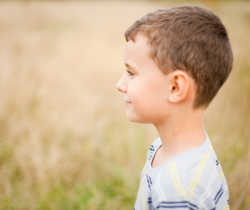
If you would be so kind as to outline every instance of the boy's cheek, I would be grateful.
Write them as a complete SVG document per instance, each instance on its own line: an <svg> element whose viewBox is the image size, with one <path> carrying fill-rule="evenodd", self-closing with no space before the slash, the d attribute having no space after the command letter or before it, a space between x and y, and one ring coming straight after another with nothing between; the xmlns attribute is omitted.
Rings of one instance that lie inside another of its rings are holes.
<svg viewBox="0 0 250 210"><path fill-rule="evenodd" d="M127 95L129 99L132 103L139 99L140 97L140 87L138 87L132 83L130 83L127 89Z"/></svg>

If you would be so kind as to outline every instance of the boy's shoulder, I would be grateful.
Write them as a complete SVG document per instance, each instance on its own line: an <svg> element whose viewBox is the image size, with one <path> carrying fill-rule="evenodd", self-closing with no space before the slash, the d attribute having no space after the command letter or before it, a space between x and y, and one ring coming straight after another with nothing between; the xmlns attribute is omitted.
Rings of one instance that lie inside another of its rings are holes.
<svg viewBox="0 0 250 210"><path fill-rule="evenodd" d="M170 161L178 162L182 166L183 170L188 169L188 170L193 169L196 164L191 164L192 162L195 163L199 162L200 159L208 161L213 168L215 162L216 164L218 160L211 143L209 137L207 136L205 141L202 146L182 153L172 158L168 161L166 162L172 162ZM147 156L147 161L151 161L154 156L156 152L162 144L161 139L157 138L151 145L148 151Z"/></svg>
<svg viewBox="0 0 250 210"><path fill-rule="evenodd" d="M227 204L228 200L228 190L226 180L219 162L208 137L205 142L201 147L183 153L173 158L166 162L156 170L152 169L147 171L148 176L154 176L154 182L150 193L152 201L152 205L156 208L160 205L169 206L184 204L194 209L208 208L213 209L219 205L224 208ZM160 147L161 143L160 139L157 139L151 146L148 155L148 164L151 164L151 159L154 155L155 151Z"/></svg>

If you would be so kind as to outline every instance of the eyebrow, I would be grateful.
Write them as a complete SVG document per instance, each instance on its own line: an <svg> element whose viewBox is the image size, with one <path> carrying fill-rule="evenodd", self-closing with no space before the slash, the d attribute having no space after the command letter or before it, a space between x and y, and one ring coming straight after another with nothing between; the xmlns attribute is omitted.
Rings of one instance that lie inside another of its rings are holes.
<svg viewBox="0 0 250 210"><path fill-rule="evenodd" d="M137 69L135 67L127 63L125 63L125 67L126 65L128 68Z"/></svg>

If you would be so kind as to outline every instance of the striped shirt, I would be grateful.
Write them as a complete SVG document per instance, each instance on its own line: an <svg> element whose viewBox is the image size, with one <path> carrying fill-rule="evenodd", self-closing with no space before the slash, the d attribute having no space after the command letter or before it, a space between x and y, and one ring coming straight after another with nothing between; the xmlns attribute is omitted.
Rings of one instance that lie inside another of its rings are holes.
<svg viewBox="0 0 250 210"><path fill-rule="evenodd" d="M155 168L151 168L151 162L155 154L155 153L162 144L159 137L150 147L147 156L147 161L142 171L140 184L134 210L152 210L156 209L195 210L213 210L217 209L222 210L229 210L229 195L227 183L221 167L208 136L202 146L185 152L178 155L165 162L161 165Z"/></svg>

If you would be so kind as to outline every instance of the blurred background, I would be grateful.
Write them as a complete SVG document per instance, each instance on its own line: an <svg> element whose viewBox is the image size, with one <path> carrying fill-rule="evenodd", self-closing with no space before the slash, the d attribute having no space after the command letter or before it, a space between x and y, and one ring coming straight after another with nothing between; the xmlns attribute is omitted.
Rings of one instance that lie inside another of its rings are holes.
<svg viewBox="0 0 250 210"><path fill-rule="evenodd" d="M153 125L143 125L132 123L127 120L123 96L115 87L117 82L124 72L123 56L125 44L124 33L127 28L140 17L156 9L187 4L200 5L211 9L220 16L228 31L234 55L234 63L233 70L229 78L207 110L204 119L204 123L227 179L229 187L231 209L250 209L250 70L250 35L250 1L176 1L0 1L0 209L91 209L95 210L132 209L136 198L141 170L145 162L148 148L158 136Z"/></svg>

